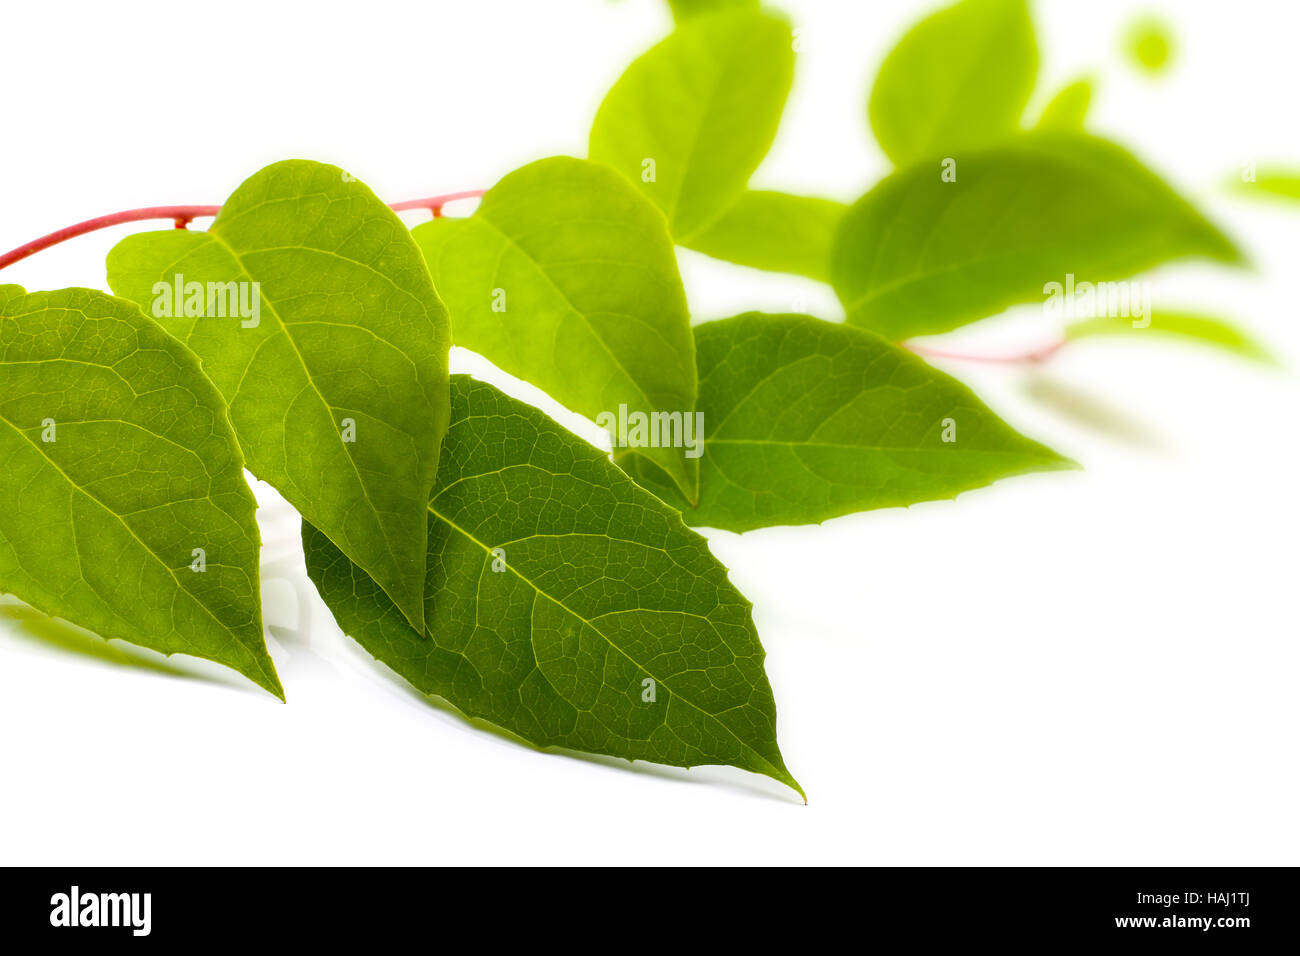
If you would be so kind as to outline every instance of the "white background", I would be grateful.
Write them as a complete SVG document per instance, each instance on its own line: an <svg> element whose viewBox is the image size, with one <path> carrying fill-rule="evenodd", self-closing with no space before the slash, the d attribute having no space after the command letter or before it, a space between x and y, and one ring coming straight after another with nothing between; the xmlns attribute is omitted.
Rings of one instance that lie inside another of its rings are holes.
<svg viewBox="0 0 1300 956"><path fill-rule="evenodd" d="M1239 199L1221 187L1248 158L1300 165L1295 108L1297 9L1289 2L1164 3L1180 44L1174 70L1155 82L1133 71L1117 48L1125 24L1153 4L1038 2L1042 79L1030 116L1063 83L1086 71L1099 81L1092 126L1128 145L1196 200L1248 250L1253 272L1183 265L1154 274L1156 301L1231 316L1271 345L1288 370L1272 371L1187 346L1103 340L1077 344L1040 370L947 364L1015 425L1084 463L1086 471L1015 479L953 501L844 517L821 526L708 536L738 586L754 600L788 764L810 795L807 807L773 782L728 768L676 769L532 751L432 706L340 635L299 568L294 513L260 484L270 645L290 700L285 706L223 668L103 642L13 604L0 607L0 863L143 864L552 862L659 863L843 862L909 864L1296 864L1300 847L1295 595L1300 341L1294 288L1300 208ZM390 201L489 185L512 168L549 153L584 155L588 123L604 90L670 23L661 0L288 3L8 3L0 70L6 132L0 165L0 249L103 212L162 203L220 203L246 175L279 158L308 157L342 164ZM776 146L754 183L853 199L887 169L863 119L869 78L900 32L932 4L786 0L803 38L796 87ZM695 315L708 319L751 308L842 315L830 291L811 282L754 272L680 253ZM74 240L0 273L32 289L105 285L103 256L127 227ZM1033 308L967 330L947 343L991 352L1042 344L1055 334Z"/></svg>

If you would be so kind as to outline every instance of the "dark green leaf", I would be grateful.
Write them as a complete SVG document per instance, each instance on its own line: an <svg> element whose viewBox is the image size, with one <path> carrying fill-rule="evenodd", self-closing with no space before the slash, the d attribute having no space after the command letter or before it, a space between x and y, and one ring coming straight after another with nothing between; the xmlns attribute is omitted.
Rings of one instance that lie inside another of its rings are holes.
<svg viewBox="0 0 1300 956"><path fill-rule="evenodd" d="M304 523L304 546L310 575L343 629L374 655L425 693L442 697L470 717L486 720L540 746L554 746L681 766L729 764L769 776L799 790L782 761L775 736L775 708L748 602L736 591L702 539L685 528L677 514L634 484L602 455L537 410L463 376L454 376L452 421L429 510L429 555L425 635L412 629L379 588L314 529Z"/></svg>

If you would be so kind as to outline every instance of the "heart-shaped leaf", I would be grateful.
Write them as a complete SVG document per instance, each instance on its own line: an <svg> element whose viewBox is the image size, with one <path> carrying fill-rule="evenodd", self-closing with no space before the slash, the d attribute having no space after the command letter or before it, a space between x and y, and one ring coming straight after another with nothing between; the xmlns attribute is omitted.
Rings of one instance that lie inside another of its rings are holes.
<svg viewBox="0 0 1300 956"><path fill-rule="evenodd" d="M790 25L780 18L750 10L726 10L681 22L670 36L632 63L608 93L595 118L589 140L589 158L620 171L666 214L673 237L685 245L731 207L771 146L793 78L793 45Z"/></svg>
<svg viewBox="0 0 1300 956"><path fill-rule="evenodd" d="M452 377L452 421L429 510L429 569L425 633L414 631L379 588L319 533L304 523L303 538L309 573L344 631L426 694L441 696L470 717L486 720L533 743L676 765L727 764L763 774L799 790L783 763L776 741L774 704L748 602L735 589L703 540L684 526L678 514L633 483L601 454L537 410L463 376Z"/></svg>
<svg viewBox="0 0 1300 956"><path fill-rule="evenodd" d="M686 413L695 407L696 377L688 311L671 240L660 214L614 171L583 160L559 157L537 161L509 175L488 192L474 216L466 219L437 219L412 231L454 316L454 343L481 354L507 372L532 383L575 412L595 418L604 413L617 415L621 405L632 411ZM697 494L697 466L678 449L662 447L653 457L690 499Z"/></svg>
<svg viewBox="0 0 1300 956"><path fill-rule="evenodd" d="M1081 134L1039 132L1019 135L999 146L966 154L952 168L955 178L948 177L940 161L913 166L888 176L853 206L840 226L832 254L831 279L851 321L894 340L947 331L1019 303L1045 300L1046 283L1065 283L1068 275L1093 283L1124 278L1174 259L1198 256L1235 264L1241 258L1233 244L1173 190L1117 145Z"/></svg>
<svg viewBox="0 0 1300 956"><path fill-rule="evenodd" d="M1011 429L962 384L872 333L806 316L748 314L696 326L703 441L700 505L694 509L633 455L621 460L639 482L682 511L688 524L742 532L768 526L815 523L848 513L946 498L1016 474L1074 467L1073 463Z"/></svg>
<svg viewBox="0 0 1300 956"><path fill-rule="evenodd" d="M183 653L226 664L282 699L284 694L263 640L259 586L259 533L254 519L255 501L243 478L243 463L219 393L201 372L196 358L131 304L85 288L26 295L16 286L0 287L0 515L0 587L38 609L98 633L170 654Z"/></svg>
<svg viewBox="0 0 1300 956"><path fill-rule="evenodd" d="M901 167L923 159L950 157L994 142L1016 129L1034 88L1039 56L1026 0L963 0L922 20L902 38L881 66L869 102L869 121L885 154Z"/></svg>
<svg viewBox="0 0 1300 956"><path fill-rule="evenodd" d="M141 304L196 353L226 401L250 470L269 483L378 582L416 626L422 623L426 541L423 516L448 415L448 320L420 253L400 219L359 182L335 166L289 160L256 173L231 196L208 232L172 230L128 236L108 256L109 281L114 291Z"/></svg>

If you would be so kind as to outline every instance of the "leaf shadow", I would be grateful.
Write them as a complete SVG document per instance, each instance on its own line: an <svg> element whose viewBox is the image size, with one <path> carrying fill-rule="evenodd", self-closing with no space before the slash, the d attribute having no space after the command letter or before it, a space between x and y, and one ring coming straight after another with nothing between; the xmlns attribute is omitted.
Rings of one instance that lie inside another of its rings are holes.
<svg viewBox="0 0 1300 956"><path fill-rule="evenodd" d="M426 694L412 685L382 662L373 658L359 645L350 641L355 658L384 683L396 689L404 699L426 712L432 709L450 725L485 734L499 743L509 746L520 746L535 753L603 766L681 784L727 789L741 796L803 806L806 802L793 791L777 781L728 766L706 765L684 768L579 751L557 746L540 746L489 721L468 715L440 696ZM737 778L736 773L753 779Z"/></svg>
<svg viewBox="0 0 1300 956"><path fill-rule="evenodd" d="M1022 388L1029 398L1076 424L1089 429L1113 440L1157 454L1169 452L1167 444L1154 429L1127 411L1089 392L1061 380L1044 375L1036 375L1026 380Z"/></svg>
<svg viewBox="0 0 1300 956"><path fill-rule="evenodd" d="M6 599L0 599L0 620L11 622L3 629L4 634L45 650L74 656L108 666L132 669L178 679L202 681L234 688L242 686L235 680L226 680L223 675L192 670L158 652L116 640L110 641L67 621L49 616L31 606Z"/></svg>

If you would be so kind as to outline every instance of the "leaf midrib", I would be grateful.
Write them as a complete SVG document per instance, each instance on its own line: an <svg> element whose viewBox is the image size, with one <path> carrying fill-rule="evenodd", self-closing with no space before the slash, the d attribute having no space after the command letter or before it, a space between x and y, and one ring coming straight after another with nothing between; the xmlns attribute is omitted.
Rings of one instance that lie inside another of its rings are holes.
<svg viewBox="0 0 1300 956"><path fill-rule="evenodd" d="M258 669L270 686L279 686L276 678L267 672L256 649L245 643L235 630L220 620L208 606L184 586L174 570L138 536L123 517L87 489L79 484L14 422L0 414L0 419L57 471L73 490L83 495L116 520L150 557L165 570L175 583L178 590L183 593L209 617L241 647L248 652ZM210 494L203 500L211 500Z"/></svg>
<svg viewBox="0 0 1300 956"><path fill-rule="evenodd" d="M289 343L309 385L325 409L332 423L336 409L325 397L316 384L310 368L290 330L290 324L284 321L275 305L259 284L259 297L269 310L281 333ZM365 501L369 507L395 571L400 572L402 564L398 559L393 547L393 542L384 521L380 519L381 512L371 497L366 483L346 444L342 442L344 456L352 470ZM249 270L242 257L221 235L210 229L208 233L231 257L242 274L252 279L253 273ZM308 247L282 247L283 252L293 249L313 251ZM288 471L286 455L285 477L293 481Z"/></svg>
<svg viewBox="0 0 1300 956"><path fill-rule="evenodd" d="M674 697L720 726L747 751L772 771L772 776L784 782L793 780L788 771L776 765L741 738L723 721L676 692L641 663L632 658L624 649L614 642L591 620L584 617L557 598L548 594L529 578L523 574L508 560L504 566L518 578L534 590L537 595L553 603L598 634L612 648L637 668L651 677L659 686L663 686ZM492 549L451 519L437 510L431 501L428 507L429 512L453 530L488 554L492 555ZM528 644L532 647L531 630Z"/></svg>

